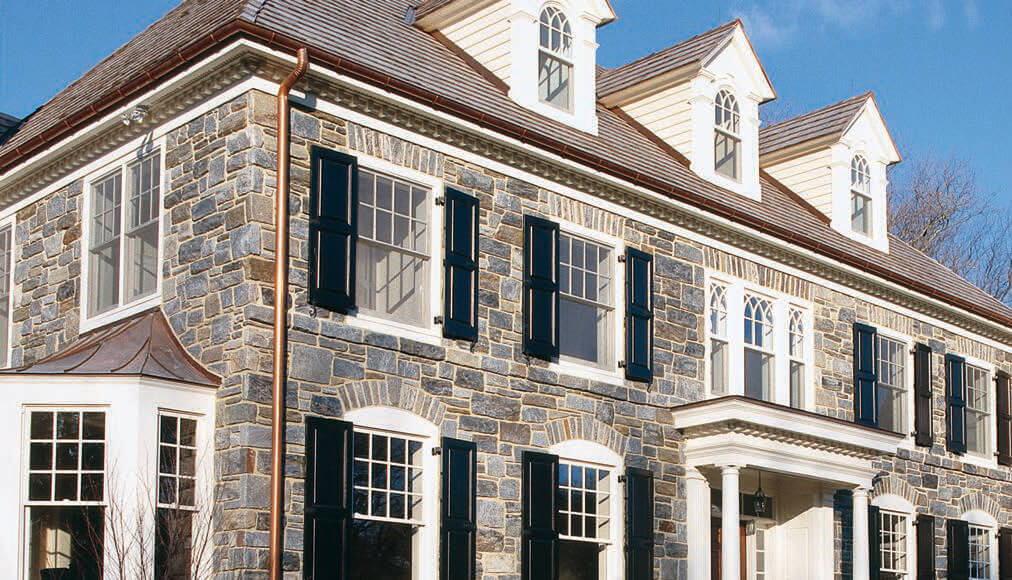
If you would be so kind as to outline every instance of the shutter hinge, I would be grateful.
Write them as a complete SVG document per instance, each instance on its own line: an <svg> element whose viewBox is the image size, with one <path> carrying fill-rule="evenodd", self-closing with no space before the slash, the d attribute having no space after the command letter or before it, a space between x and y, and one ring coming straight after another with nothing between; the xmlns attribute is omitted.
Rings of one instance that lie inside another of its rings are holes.
<svg viewBox="0 0 1012 580"><path fill-rule="evenodd" d="M434 324L439 325L440 325L444 324L444 320L443 316L435 316L434 319Z"/></svg>
<svg viewBox="0 0 1012 580"><path fill-rule="evenodd" d="M441 447L440 446L436 446L432 448L432 454L433 456L437 456L441 455L442 451Z"/></svg>
<svg viewBox="0 0 1012 580"><path fill-rule="evenodd" d="M619 483L626 483L627 479L627 476L624 474L620 474L617 479Z"/></svg>
<svg viewBox="0 0 1012 580"><path fill-rule="evenodd" d="M626 368L626 361L622 360L618 362L618 367L621 368Z"/></svg>
<svg viewBox="0 0 1012 580"><path fill-rule="evenodd" d="M617 257L617 261L620 263L624 263L626 261L626 257L625 254L619 254Z"/></svg>
<svg viewBox="0 0 1012 580"><path fill-rule="evenodd" d="M445 196L437 196L434 201L437 206L444 206L445 204Z"/></svg>

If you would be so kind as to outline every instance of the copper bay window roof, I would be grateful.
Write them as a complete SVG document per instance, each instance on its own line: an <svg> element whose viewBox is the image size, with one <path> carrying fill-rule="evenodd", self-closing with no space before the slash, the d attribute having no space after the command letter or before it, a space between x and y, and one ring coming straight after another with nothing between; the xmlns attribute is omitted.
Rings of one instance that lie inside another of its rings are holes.
<svg viewBox="0 0 1012 580"><path fill-rule="evenodd" d="M189 355L178 340L161 310L156 307L79 336L54 354L20 368L0 371L0 375L51 376L132 376L159 379L215 388L220 386L221 378L206 369Z"/></svg>

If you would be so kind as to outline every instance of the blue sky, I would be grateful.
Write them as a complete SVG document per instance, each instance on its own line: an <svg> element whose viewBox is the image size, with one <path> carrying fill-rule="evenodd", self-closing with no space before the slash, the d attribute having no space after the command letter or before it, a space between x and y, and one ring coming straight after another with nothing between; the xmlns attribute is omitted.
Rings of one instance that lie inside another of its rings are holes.
<svg viewBox="0 0 1012 580"><path fill-rule="evenodd" d="M1012 127L1012 108L1005 98L1012 93L1012 48L1007 34L1012 27L1012 1L1006 0L773 0L610 0L620 19L600 29L599 59L604 66L616 66L665 47L740 16L785 108L794 115L872 89L903 156L909 160L929 156L957 156L969 159L984 187L1010 201L1008 133ZM18 116L26 115L176 4L176 0L0 0L0 110Z"/></svg>

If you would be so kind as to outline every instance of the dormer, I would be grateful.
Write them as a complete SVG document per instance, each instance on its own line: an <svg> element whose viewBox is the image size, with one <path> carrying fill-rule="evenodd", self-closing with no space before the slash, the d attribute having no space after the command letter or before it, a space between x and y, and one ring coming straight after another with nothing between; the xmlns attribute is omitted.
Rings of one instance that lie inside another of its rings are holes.
<svg viewBox="0 0 1012 580"><path fill-rule="evenodd" d="M695 173L717 185L754 199L760 200L758 145L759 141L759 104L775 98L775 93L739 19L630 64L601 73L598 83L598 97L606 107L617 108L686 157Z"/></svg>
<svg viewBox="0 0 1012 580"><path fill-rule="evenodd" d="M901 159L871 93L866 93L762 129L760 133L760 163L763 169L828 217L833 228L853 239L888 253L887 204L887 167Z"/></svg>
<svg viewBox="0 0 1012 580"><path fill-rule="evenodd" d="M531 110L579 129L597 134L596 97L596 32L598 27L616 18L607 0L425 0L415 11L415 24L426 31L444 37L502 82L510 97L519 104Z"/></svg>

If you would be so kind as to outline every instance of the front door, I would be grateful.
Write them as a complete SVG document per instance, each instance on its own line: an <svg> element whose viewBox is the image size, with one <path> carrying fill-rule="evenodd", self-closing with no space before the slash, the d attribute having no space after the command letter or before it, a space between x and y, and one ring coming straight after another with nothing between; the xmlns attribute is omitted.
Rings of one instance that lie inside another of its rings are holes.
<svg viewBox="0 0 1012 580"><path fill-rule="evenodd" d="M721 555L721 548L723 540L721 522L720 518L711 518L711 580L722 580ZM748 544L746 536L746 522L742 521L739 526L739 532L737 542L739 546L740 554L740 576L741 580L748 580Z"/></svg>

